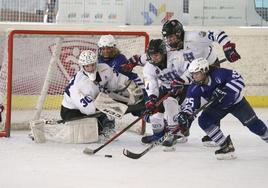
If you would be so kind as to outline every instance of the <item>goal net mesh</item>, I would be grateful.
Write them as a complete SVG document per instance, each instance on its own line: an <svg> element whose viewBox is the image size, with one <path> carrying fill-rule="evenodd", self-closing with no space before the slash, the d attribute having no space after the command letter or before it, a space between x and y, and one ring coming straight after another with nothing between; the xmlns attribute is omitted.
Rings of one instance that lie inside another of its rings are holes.
<svg viewBox="0 0 268 188"><path fill-rule="evenodd" d="M141 32L106 32L90 31L86 32L56 31L26 31L16 30L9 33L8 37L4 35L1 40L5 44L6 48L1 51L1 57L3 61L0 74L0 101L5 107L2 124L2 129L7 130L11 127L19 129L24 129L29 127L29 121L35 119L60 119L60 108L65 87L70 79L79 69L78 59L81 51L89 49L97 52L97 43L101 35L106 34L112 34L117 41L117 46L122 53L128 58L135 54L140 54L144 53L148 40L148 34ZM134 118L125 117L117 123L119 127L123 125L128 126ZM135 71L141 76L141 71L137 69Z"/></svg>

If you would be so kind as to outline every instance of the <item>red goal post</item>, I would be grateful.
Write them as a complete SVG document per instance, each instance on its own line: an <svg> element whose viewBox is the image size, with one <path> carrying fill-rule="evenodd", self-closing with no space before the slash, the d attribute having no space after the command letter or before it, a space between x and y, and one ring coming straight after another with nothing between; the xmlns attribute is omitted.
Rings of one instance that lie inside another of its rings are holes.
<svg viewBox="0 0 268 188"><path fill-rule="evenodd" d="M38 118L48 118L59 119L59 110L64 89L70 77L76 73L79 67L77 63L78 57L82 50L89 49L97 51L97 42L101 35L112 34L117 41L117 46L122 53L127 56L127 58L135 54L140 54L144 53L149 42L149 35L145 32L119 31L75 31L29 30L13 30L8 33L8 40L5 42L7 47L3 55L4 56L0 74L0 101L6 109L2 115L3 119L0 132L0 137L9 137L10 133L11 127L17 128L28 127L29 121ZM145 128L143 123L141 127L143 133ZM137 74L141 74L138 69ZM132 122L123 122L127 124ZM131 118L125 118L128 120Z"/></svg>

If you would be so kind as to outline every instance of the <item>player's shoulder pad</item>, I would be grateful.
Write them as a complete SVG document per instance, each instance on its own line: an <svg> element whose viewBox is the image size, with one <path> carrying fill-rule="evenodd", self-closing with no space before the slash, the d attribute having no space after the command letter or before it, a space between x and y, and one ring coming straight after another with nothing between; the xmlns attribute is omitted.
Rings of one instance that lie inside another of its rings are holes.
<svg viewBox="0 0 268 188"><path fill-rule="evenodd" d="M150 63L148 63L150 62L146 63L143 69L143 73L146 74L153 75L155 73L156 67Z"/></svg>
<svg viewBox="0 0 268 188"><path fill-rule="evenodd" d="M122 61L127 60L126 56L124 54L120 53L118 54L114 57L116 59L114 60L118 60Z"/></svg>
<svg viewBox="0 0 268 188"><path fill-rule="evenodd" d="M183 52L181 51L169 51L167 55L168 59L171 60L178 60L182 61L184 59L183 56Z"/></svg>
<svg viewBox="0 0 268 188"><path fill-rule="evenodd" d="M206 38L207 34L207 32L203 31L189 31L185 32L185 41L189 41L196 42L204 38Z"/></svg>
<svg viewBox="0 0 268 188"><path fill-rule="evenodd" d="M104 63L100 63L102 64L98 64L97 67L98 72L111 71L112 69L110 66Z"/></svg>

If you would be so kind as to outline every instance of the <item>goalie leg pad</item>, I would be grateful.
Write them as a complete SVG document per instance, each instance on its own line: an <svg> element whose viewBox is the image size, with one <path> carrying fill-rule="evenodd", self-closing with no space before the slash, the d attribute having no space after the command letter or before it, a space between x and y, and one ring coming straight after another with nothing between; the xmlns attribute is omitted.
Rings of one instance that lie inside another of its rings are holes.
<svg viewBox="0 0 268 188"><path fill-rule="evenodd" d="M43 128L45 126L45 122L47 121L43 120L37 120L35 121L30 121L30 124L31 132L34 138L34 141L37 143L45 143L46 141L46 140Z"/></svg>
<svg viewBox="0 0 268 188"><path fill-rule="evenodd" d="M38 143L42 143L46 141L49 141L61 143L75 143L73 144L82 143L88 143L97 142L98 140L98 126L97 119L95 118L86 118L88 119L84 119L73 121L67 122L64 124L46 124L44 120L43 122L45 123L39 123L43 121L42 120L38 122L31 122L31 128L34 136L34 140Z"/></svg>

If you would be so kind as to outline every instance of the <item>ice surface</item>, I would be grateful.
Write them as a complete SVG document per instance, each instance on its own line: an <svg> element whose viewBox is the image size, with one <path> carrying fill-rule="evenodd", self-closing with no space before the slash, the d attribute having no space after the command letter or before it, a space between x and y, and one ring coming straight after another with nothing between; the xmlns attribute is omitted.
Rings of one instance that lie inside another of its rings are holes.
<svg viewBox="0 0 268 188"><path fill-rule="evenodd" d="M97 144L68 144L60 144L54 143L36 144L27 137L28 131L13 131L10 138L0 138L0 170L1 188L176 188L238 188L267 187L268 171L268 145L241 125L239 121L235 119L231 116L227 116L222 122L222 129L226 136L230 134L233 141L238 159L227 161L217 161L213 153L216 148L203 147L200 140L204 134L195 121L192 126L191 133L188 143L182 144L177 144L175 152L163 152L161 146L157 146L141 158L137 160L127 158L121 153L124 147L134 152L140 152L146 147L140 143L141 136L130 132L125 133L120 136L119 140L108 145L91 157L81 153L86 146L94 149L101 145ZM268 109L256 109L257 115L268 125ZM114 156L111 158L104 157L106 153Z"/></svg>

